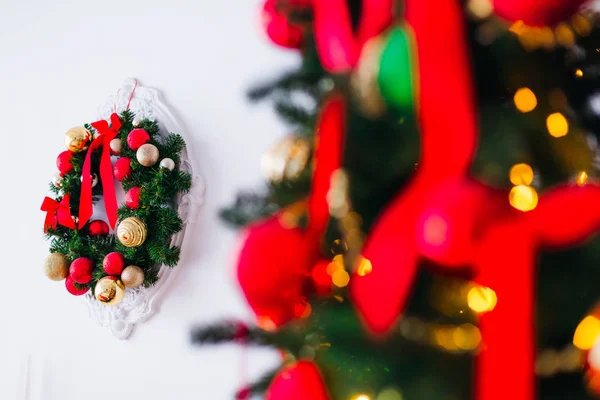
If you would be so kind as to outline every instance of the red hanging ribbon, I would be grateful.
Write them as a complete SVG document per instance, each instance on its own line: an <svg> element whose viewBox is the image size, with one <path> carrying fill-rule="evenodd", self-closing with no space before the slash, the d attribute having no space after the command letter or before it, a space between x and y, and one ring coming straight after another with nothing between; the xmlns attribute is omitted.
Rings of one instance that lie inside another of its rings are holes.
<svg viewBox="0 0 600 400"><path fill-rule="evenodd" d="M58 224L72 229L76 229L76 226L71 215L70 206L70 195L66 193L60 202L57 201L49 197L45 197L40 210L47 212L47 213L44 225L44 232L47 232L49 228L56 229Z"/></svg>
<svg viewBox="0 0 600 400"><path fill-rule="evenodd" d="M110 128L106 120L102 120L92 123L92 125L100 135L92 142L89 149L83 166L79 216L79 228L81 229L89 220L93 213L92 187L91 172L91 156L94 151L102 146L102 152L100 166L100 177L103 187L104 200L107 217L110 225L114 230L117 220L117 203L109 142L116 137L121 126L121 122L117 114L113 113L110 118L112 123Z"/></svg>

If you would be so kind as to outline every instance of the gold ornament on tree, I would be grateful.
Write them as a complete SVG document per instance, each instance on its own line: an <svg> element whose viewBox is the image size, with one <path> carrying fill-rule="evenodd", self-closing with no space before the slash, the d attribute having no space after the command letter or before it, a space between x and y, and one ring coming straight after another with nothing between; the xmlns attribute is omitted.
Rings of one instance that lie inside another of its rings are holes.
<svg viewBox="0 0 600 400"><path fill-rule="evenodd" d="M130 217L125 219L118 225L117 232L117 236L120 243L127 247L137 247L141 245L145 242L147 235L147 227L145 223L136 217Z"/></svg>
<svg viewBox="0 0 600 400"><path fill-rule="evenodd" d="M60 281L66 279L69 273L69 269L70 263L68 259L64 254L58 253L51 253L46 259L44 265L44 272L46 276L50 279L54 281Z"/></svg>
<svg viewBox="0 0 600 400"><path fill-rule="evenodd" d="M142 165L146 167L150 167L154 165L158 162L159 156L159 151L155 145L149 144L144 144L137 150L136 155L138 162Z"/></svg>
<svg viewBox="0 0 600 400"><path fill-rule="evenodd" d="M142 285L145 279L145 275L143 271L140 267L133 265L125 267L121 274L121 280L126 287L135 289Z"/></svg>
<svg viewBox="0 0 600 400"><path fill-rule="evenodd" d="M74 127L69 130L65 135L65 144L67 149L75 153L81 152L87 149L92 136L88 130L83 127Z"/></svg>
<svg viewBox="0 0 600 400"><path fill-rule="evenodd" d="M311 150L310 146L307 140L293 135L288 135L265 153L261 159L261 168L266 178L274 183L279 183L285 180L294 180L298 178L306 168L310 158Z"/></svg>
<svg viewBox="0 0 600 400"><path fill-rule="evenodd" d="M98 281L96 285L94 290L94 294L97 300L106 305L114 306L120 303L123 299L125 295L125 287L121 281L115 277L110 276L102 278Z"/></svg>

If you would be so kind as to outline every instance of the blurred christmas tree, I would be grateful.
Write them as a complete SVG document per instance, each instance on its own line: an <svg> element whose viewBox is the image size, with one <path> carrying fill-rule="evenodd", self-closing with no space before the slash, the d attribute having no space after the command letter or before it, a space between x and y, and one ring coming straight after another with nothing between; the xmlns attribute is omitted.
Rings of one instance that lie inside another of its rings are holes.
<svg viewBox="0 0 600 400"><path fill-rule="evenodd" d="M600 227L600 187L597 183L597 139L600 132L600 31L596 16L576 0L396 0L266 0L263 23L270 38L279 45L301 51L302 66L250 92L251 100L272 99L279 114L289 121L294 131L264 155L262 162L270 184L263 192L240 195L233 206L223 211L224 219L235 225L249 225L238 261L238 281L257 317L257 327L229 323L196 329L193 336L197 343L216 343L236 340L284 350L282 369L239 391L239 399L264 394L268 400L324 399L351 400L476 399L587 399L600 392L600 345L594 347L600 328L599 289L600 241L592 236Z"/></svg>

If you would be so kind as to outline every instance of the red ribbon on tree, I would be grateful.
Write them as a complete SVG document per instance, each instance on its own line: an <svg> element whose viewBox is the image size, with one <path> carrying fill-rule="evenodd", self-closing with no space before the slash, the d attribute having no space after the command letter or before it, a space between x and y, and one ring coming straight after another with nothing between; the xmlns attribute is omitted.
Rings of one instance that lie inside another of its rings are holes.
<svg viewBox="0 0 600 400"><path fill-rule="evenodd" d="M109 142L116 137L121 126L121 122L117 114L113 113L111 116L111 127L106 120L100 120L91 124L97 131L99 135L92 143L89 149L83 166L79 216L79 228L81 229L89 220L93 213L92 187L91 170L91 156L94 151L102 146L102 152L100 166L100 179L102 183L103 189L105 207L110 226L114 228L117 221L117 203Z"/></svg>
<svg viewBox="0 0 600 400"><path fill-rule="evenodd" d="M40 210L47 212L47 213L44 225L44 233L50 228L56 229L58 224L75 230L76 226L71 215L70 206L70 195L66 194L59 203L58 201L49 197L45 197Z"/></svg>

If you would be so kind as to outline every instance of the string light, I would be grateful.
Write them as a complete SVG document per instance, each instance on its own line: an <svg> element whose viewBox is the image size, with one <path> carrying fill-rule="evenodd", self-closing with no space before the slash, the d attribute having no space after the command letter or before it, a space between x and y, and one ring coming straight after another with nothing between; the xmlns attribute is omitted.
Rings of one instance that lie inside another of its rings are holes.
<svg viewBox="0 0 600 400"><path fill-rule="evenodd" d="M494 309L498 301L496 293L491 289L487 287L477 285L470 289L467 295L467 302L470 309L478 313L483 313L491 311Z"/></svg>
<svg viewBox="0 0 600 400"><path fill-rule="evenodd" d="M347 286L350 280L350 276L349 275L345 270L341 269L342 270L337 270L332 276L332 280L334 284L336 286L341 288Z"/></svg>
<svg viewBox="0 0 600 400"><path fill-rule="evenodd" d="M600 321L599 319L591 315L584 318L577 327L574 334L573 339L573 344L578 348L582 350L587 350L591 349L594 345L597 339L600 334Z"/></svg>
<svg viewBox="0 0 600 400"><path fill-rule="evenodd" d="M537 105L537 99L534 93L528 87L524 87L517 90L515 94L513 99L516 107L520 112L526 113L531 111L535 109Z"/></svg>
<svg viewBox="0 0 600 400"><path fill-rule="evenodd" d="M370 260L367 259L361 256L360 259L359 264L357 268L357 274L360 276L365 276L371 273L373 268Z"/></svg>
<svg viewBox="0 0 600 400"><path fill-rule="evenodd" d="M517 185L510 190L509 197L509 201L511 206L521 211L525 212L530 211L536 208L538 201L538 195L534 188L530 186L522 185Z"/></svg>
<svg viewBox="0 0 600 400"><path fill-rule="evenodd" d="M546 122L547 128L551 136L558 138L567 135L569 127L568 122L562 113L553 113L548 116Z"/></svg>
<svg viewBox="0 0 600 400"><path fill-rule="evenodd" d="M524 163L514 164L509 173L510 182L514 185L529 185L532 183L534 176L533 169L527 164Z"/></svg>
<svg viewBox="0 0 600 400"><path fill-rule="evenodd" d="M578 68L575 72L575 76L579 78L582 77L583 77L584 74L582 70Z"/></svg>
<svg viewBox="0 0 600 400"><path fill-rule="evenodd" d="M572 47L575 43L575 36L573 32L566 23L560 23L555 30L557 42L564 47L568 48Z"/></svg>

